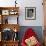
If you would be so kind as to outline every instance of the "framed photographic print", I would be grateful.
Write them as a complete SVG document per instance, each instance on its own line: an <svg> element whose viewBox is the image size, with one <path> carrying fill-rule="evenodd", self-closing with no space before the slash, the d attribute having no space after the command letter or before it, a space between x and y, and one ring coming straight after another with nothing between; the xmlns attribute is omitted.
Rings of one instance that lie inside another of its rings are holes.
<svg viewBox="0 0 46 46"><path fill-rule="evenodd" d="M2 10L2 15L9 15L9 10Z"/></svg>
<svg viewBox="0 0 46 46"><path fill-rule="evenodd" d="M25 19L28 20L35 20L36 18L36 8L34 7L25 7Z"/></svg>

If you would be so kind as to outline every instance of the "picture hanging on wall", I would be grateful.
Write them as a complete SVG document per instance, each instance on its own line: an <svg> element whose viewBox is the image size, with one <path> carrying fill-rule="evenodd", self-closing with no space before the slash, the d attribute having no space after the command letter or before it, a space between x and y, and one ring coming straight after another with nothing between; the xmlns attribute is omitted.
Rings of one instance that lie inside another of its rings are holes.
<svg viewBox="0 0 46 46"><path fill-rule="evenodd" d="M36 8L34 7L25 7L25 19L28 20L35 20L36 18Z"/></svg>

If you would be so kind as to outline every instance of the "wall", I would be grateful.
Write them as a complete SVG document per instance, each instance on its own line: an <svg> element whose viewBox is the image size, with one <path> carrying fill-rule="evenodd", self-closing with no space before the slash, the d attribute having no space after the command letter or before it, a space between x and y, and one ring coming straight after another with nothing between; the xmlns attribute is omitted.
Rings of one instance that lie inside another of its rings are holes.
<svg viewBox="0 0 46 46"><path fill-rule="evenodd" d="M19 22L20 26L43 26L44 22L43 24L43 11L42 0L20 0L22 1L18 0L17 1L19 8L19 16L20 14L19 18ZM36 7L36 20L25 20L25 7ZM8 0L10 1L6 0L0 0L0 6L4 7L5 5L5 7L9 6L7 7L11 6L15 6L15 5L14 1L16 0ZM10 19L9 18L9 20L10 20Z"/></svg>
<svg viewBox="0 0 46 46"><path fill-rule="evenodd" d="M42 0L22 0L18 2L22 2L20 4L20 17L19 19L20 21L19 20L20 24L20 25L25 26L42 26L43 24L43 9L42 11L43 7L42 4ZM25 7L36 7L36 20L25 20ZM20 20L20 18L22 19Z"/></svg>
<svg viewBox="0 0 46 46"><path fill-rule="evenodd" d="M42 6L42 0L22 0L20 1L20 0L17 0L18 3L18 6L19 6L19 14L20 16L19 16L19 24L20 24L20 26L36 26L36 27L32 27L32 28L35 28L36 33L37 32L37 34L40 39L41 42L43 37L43 30L42 30L42 26L44 26L43 24L44 24L44 21L43 20L44 20L44 16L43 16L43 6ZM25 7L36 7L36 20L25 20ZM15 6L15 3L14 2L15 0L0 0L0 5L1 7L4 7L4 6L7 7L7 6L10 7L10 6ZM21 27L21 29L20 29L21 31L20 31L20 34L23 33L23 31L26 31L24 29L26 29L27 27ZM9 17L9 21L12 17ZM16 21L14 20L13 22ZM14 17L15 20L15 17ZM20 37L20 38L22 38ZM39 27L40 26L40 27ZM20 36L21 36L21 35Z"/></svg>

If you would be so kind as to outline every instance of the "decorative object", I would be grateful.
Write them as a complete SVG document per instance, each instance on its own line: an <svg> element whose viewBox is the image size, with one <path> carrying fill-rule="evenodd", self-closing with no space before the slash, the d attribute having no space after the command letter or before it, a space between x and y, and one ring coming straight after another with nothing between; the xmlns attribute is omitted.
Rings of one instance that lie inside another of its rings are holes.
<svg viewBox="0 0 46 46"><path fill-rule="evenodd" d="M26 7L25 10L25 19L30 20L35 20L36 18L36 8L34 7Z"/></svg>
<svg viewBox="0 0 46 46"><path fill-rule="evenodd" d="M3 30L2 39L2 40L7 41L12 39L12 34L13 34L11 29L10 28L6 28Z"/></svg>
<svg viewBox="0 0 46 46"><path fill-rule="evenodd" d="M5 19L5 24L8 24L8 19L9 18Z"/></svg>
<svg viewBox="0 0 46 46"><path fill-rule="evenodd" d="M29 38L25 40L25 43L29 46L35 46L37 44L38 40L33 36L31 37L29 37Z"/></svg>
<svg viewBox="0 0 46 46"><path fill-rule="evenodd" d="M18 0L15 0L15 8L17 3L16 1Z"/></svg>
<svg viewBox="0 0 46 46"><path fill-rule="evenodd" d="M1 31L0 36L1 34L0 39L0 46L18 46L19 42L18 35L19 27L20 29L18 22L19 12L18 14L19 10L19 7L0 7L0 33ZM18 32L14 32L13 28L14 30L14 26L15 28L17 31Z"/></svg>
<svg viewBox="0 0 46 46"><path fill-rule="evenodd" d="M15 27L14 32L17 32L16 28Z"/></svg>
<svg viewBox="0 0 46 46"><path fill-rule="evenodd" d="M9 10L2 10L2 15L9 15Z"/></svg>
<svg viewBox="0 0 46 46"><path fill-rule="evenodd" d="M18 32L15 32L13 38L14 42L16 40L18 40Z"/></svg>
<svg viewBox="0 0 46 46"><path fill-rule="evenodd" d="M18 12L14 10L10 10L9 14L12 15L16 15Z"/></svg>

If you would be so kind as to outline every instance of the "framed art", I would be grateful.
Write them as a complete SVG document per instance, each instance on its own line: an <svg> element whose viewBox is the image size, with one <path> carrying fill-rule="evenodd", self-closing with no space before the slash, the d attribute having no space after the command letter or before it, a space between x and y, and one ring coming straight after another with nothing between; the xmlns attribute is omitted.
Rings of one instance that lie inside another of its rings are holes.
<svg viewBox="0 0 46 46"><path fill-rule="evenodd" d="M2 15L9 15L9 10L2 10Z"/></svg>
<svg viewBox="0 0 46 46"><path fill-rule="evenodd" d="M34 7L25 7L25 19L30 20L35 20L36 18L36 8Z"/></svg>

